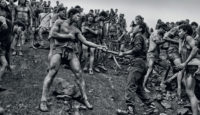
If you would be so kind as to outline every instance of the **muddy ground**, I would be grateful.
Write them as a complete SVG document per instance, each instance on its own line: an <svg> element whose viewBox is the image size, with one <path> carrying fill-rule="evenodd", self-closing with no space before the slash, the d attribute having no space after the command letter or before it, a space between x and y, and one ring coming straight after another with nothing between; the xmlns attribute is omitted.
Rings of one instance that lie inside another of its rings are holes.
<svg viewBox="0 0 200 115"><path fill-rule="evenodd" d="M42 90L43 81L45 76L47 72L46 72L48 64L47 58L48 50L40 49L35 50L31 48L29 48L27 44L24 49L24 56L11 56L11 64L15 66L12 72L6 72L3 78L3 82L0 84L8 90L0 92L0 104L5 110L5 115L68 115L67 111L67 107L64 101L59 100L55 99L51 94L50 98L51 98L50 104L51 102L50 112L43 113L38 110L38 106L40 101ZM82 115L116 115L116 108L125 108L125 99L124 101L126 79L127 75L126 71L128 67L127 65L123 65L123 70L114 70L110 65L116 66L112 60L108 60L107 66L109 70L104 73L96 73L93 75L83 74L84 78L86 82L87 93L89 98L89 100L94 107L93 110L80 111ZM162 99L168 103L168 108L164 106L158 105L158 113L154 109L154 113L149 113L147 114L156 115L162 113L169 115L176 115L178 108L182 108L184 106L177 106L177 98L171 98L171 100L166 99ZM61 67L57 76L63 78L72 83L74 83L74 78L72 72L68 70ZM139 100L137 106L142 113L146 109L143 104ZM172 96L177 97L173 95L176 93L173 89L172 92L170 92L168 97ZM158 81L158 77L154 77L154 81L156 82ZM150 84L149 87L153 87Z"/></svg>

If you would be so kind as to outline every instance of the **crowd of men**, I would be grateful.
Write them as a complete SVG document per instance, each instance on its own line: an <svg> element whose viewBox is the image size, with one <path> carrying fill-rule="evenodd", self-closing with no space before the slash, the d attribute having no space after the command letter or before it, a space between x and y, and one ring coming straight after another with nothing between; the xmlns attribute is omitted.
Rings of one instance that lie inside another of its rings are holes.
<svg viewBox="0 0 200 115"><path fill-rule="evenodd" d="M199 37L200 31L198 23L189 21L188 19L175 22L164 22L159 19L155 28L156 29L149 28L145 22L143 17L139 15L135 17L130 26L132 30L128 31L125 17L124 19L124 14L119 14L117 9L106 10L92 9L86 14L80 6L76 6L71 8L66 7L57 0L55 8L51 6L51 1L19 0L18 1L18 5L14 4L17 0L0 0L0 62L1 60L0 77L1 81L3 75L6 70L11 70L10 63L10 54L15 55L23 56L23 45L30 43L30 46L35 49L49 49L49 53L48 57L49 63L48 72L44 80L41 101L39 108L44 112L49 111L47 98L50 87L59 69L61 64L68 65L74 74L76 81L82 95L83 102L88 109L93 109L93 106L89 103L87 95L86 96L85 82L82 76L82 72L87 72L92 75L95 71L100 73L100 69L106 71L105 62L106 58L113 58L118 66L115 56L122 57L122 59L129 58L131 63L127 66L131 66L127 80L126 98L127 110L117 110L118 115L119 114L135 115L135 109L136 95L142 95L137 92L147 93L152 92L147 88L148 79L152 74L153 70L161 69L162 80L160 82L160 87L164 86L166 83L170 83L173 79L177 78L177 95L181 99L182 83L185 88L191 104L193 115L199 115L200 113L199 101L195 94L196 83L200 74L200 61L198 57L200 36ZM172 67L174 75L169 77L168 73ZM144 101L149 100L144 96L140 96Z"/></svg>

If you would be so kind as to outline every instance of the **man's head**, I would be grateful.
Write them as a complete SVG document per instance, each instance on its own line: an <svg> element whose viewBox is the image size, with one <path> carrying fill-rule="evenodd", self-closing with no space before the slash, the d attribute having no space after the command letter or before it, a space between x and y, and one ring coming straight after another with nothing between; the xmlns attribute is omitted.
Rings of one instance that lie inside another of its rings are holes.
<svg viewBox="0 0 200 115"><path fill-rule="evenodd" d="M43 0L40 0L40 4L43 4Z"/></svg>
<svg viewBox="0 0 200 115"><path fill-rule="evenodd" d="M77 22L80 20L80 11L78 9L74 8L73 8L69 10L68 14L68 18L72 20L70 21Z"/></svg>
<svg viewBox="0 0 200 115"><path fill-rule="evenodd" d="M94 12L94 10L92 9L90 9L89 14L93 14ZM96 10L95 9L95 11L96 11Z"/></svg>
<svg viewBox="0 0 200 115"><path fill-rule="evenodd" d="M59 6L59 1L56 1L56 5Z"/></svg>
<svg viewBox="0 0 200 115"><path fill-rule="evenodd" d="M12 4L18 0L6 0L11 4Z"/></svg>
<svg viewBox="0 0 200 115"><path fill-rule="evenodd" d="M30 4L28 0L26 0L26 6L28 7Z"/></svg>
<svg viewBox="0 0 200 115"><path fill-rule="evenodd" d="M101 11L99 15L99 17L100 21L104 21L108 16L108 15L105 11Z"/></svg>
<svg viewBox="0 0 200 115"><path fill-rule="evenodd" d="M19 0L18 4L21 5L26 5L26 0Z"/></svg>
<svg viewBox="0 0 200 115"><path fill-rule="evenodd" d="M139 24L137 25L133 28L133 35L135 35L139 33L144 34L145 30L145 27L143 25Z"/></svg>
<svg viewBox="0 0 200 115"><path fill-rule="evenodd" d="M191 22L189 21L191 20L187 19L185 20L186 24L189 24Z"/></svg>
<svg viewBox="0 0 200 115"><path fill-rule="evenodd" d="M87 20L90 22L94 22L94 20L95 18L93 14L88 14L87 16Z"/></svg>
<svg viewBox="0 0 200 115"><path fill-rule="evenodd" d="M64 7L59 7L57 11L58 14L61 19L65 19L66 13L66 11Z"/></svg>
<svg viewBox="0 0 200 115"><path fill-rule="evenodd" d="M179 26L179 37L181 38L185 38L183 37L188 35L191 36L193 34L193 30L191 26L192 25L186 24Z"/></svg>
<svg viewBox="0 0 200 115"><path fill-rule="evenodd" d="M144 18L140 15L139 15L135 17L135 20L136 24L142 24L144 20Z"/></svg>
<svg viewBox="0 0 200 115"><path fill-rule="evenodd" d="M63 7L64 7L64 4L62 3L58 6Z"/></svg>
<svg viewBox="0 0 200 115"><path fill-rule="evenodd" d="M191 26L194 32L195 31L196 31L198 27L198 23L194 22L193 23L192 21Z"/></svg>
<svg viewBox="0 0 200 115"><path fill-rule="evenodd" d="M159 19L158 18L157 23L162 23L162 21L163 20Z"/></svg>
<svg viewBox="0 0 200 115"><path fill-rule="evenodd" d="M118 13L118 9L115 9L115 13Z"/></svg>
<svg viewBox="0 0 200 115"><path fill-rule="evenodd" d="M0 6L4 8L8 5L7 4L5 0L1 0L0 2Z"/></svg>
<svg viewBox="0 0 200 115"><path fill-rule="evenodd" d="M51 1L48 1L48 5L50 8L51 2Z"/></svg>
<svg viewBox="0 0 200 115"><path fill-rule="evenodd" d="M175 23L173 22L172 21L169 25L170 28L174 28L175 27Z"/></svg>
<svg viewBox="0 0 200 115"><path fill-rule="evenodd" d="M74 7L78 10L79 10L80 13L83 12L83 8L82 8L78 5Z"/></svg>
<svg viewBox="0 0 200 115"><path fill-rule="evenodd" d="M45 1L44 0L43 4L46 8L47 5L47 2Z"/></svg>
<svg viewBox="0 0 200 115"><path fill-rule="evenodd" d="M160 34L164 34L168 29L167 25L164 23L162 23L158 25L157 28L157 29Z"/></svg>

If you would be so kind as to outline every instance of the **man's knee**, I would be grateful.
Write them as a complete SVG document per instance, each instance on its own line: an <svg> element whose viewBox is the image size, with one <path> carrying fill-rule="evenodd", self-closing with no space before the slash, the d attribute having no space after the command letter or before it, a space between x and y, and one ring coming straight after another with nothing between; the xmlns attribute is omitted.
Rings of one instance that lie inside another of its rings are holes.
<svg viewBox="0 0 200 115"><path fill-rule="evenodd" d="M186 92L189 97L191 97L195 96L194 91L192 89L186 88Z"/></svg>
<svg viewBox="0 0 200 115"><path fill-rule="evenodd" d="M2 67L4 67L4 68L8 66L8 63L6 59L2 60L1 59Z"/></svg>

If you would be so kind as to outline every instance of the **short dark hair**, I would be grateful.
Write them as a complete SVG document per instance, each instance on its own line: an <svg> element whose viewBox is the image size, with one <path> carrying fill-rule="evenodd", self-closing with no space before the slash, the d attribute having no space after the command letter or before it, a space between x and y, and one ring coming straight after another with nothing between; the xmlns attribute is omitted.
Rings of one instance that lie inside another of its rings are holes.
<svg viewBox="0 0 200 115"><path fill-rule="evenodd" d="M78 5L77 5L74 7L79 9L82 8Z"/></svg>
<svg viewBox="0 0 200 115"><path fill-rule="evenodd" d="M186 24L179 26L179 29L183 29L188 35L192 35L193 34L193 30L191 26L192 25Z"/></svg>
<svg viewBox="0 0 200 115"><path fill-rule="evenodd" d="M164 23L160 23L159 25L158 23L157 29L160 29L161 28L165 30L165 31L169 30L167 28L169 27Z"/></svg>
<svg viewBox="0 0 200 115"><path fill-rule="evenodd" d="M140 15L135 16L142 20L144 20L144 18Z"/></svg>
<svg viewBox="0 0 200 115"><path fill-rule="evenodd" d="M57 11L58 14L60 11L64 11L67 10L63 7L59 7Z"/></svg>
<svg viewBox="0 0 200 115"><path fill-rule="evenodd" d="M80 11L78 9L74 8L73 8L69 10L68 13L68 18L69 18L78 13L80 13Z"/></svg>
<svg viewBox="0 0 200 115"><path fill-rule="evenodd" d="M197 26L198 28L198 23L197 22L193 22L192 21L191 26Z"/></svg>
<svg viewBox="0 0 200 115"><path fill-rule="evenodd" d="M108 15L105 11L101 11L99 15L100 16L102 16L106 18L107 16L108 18Z"/></svg>

